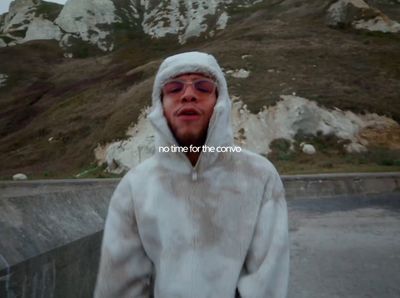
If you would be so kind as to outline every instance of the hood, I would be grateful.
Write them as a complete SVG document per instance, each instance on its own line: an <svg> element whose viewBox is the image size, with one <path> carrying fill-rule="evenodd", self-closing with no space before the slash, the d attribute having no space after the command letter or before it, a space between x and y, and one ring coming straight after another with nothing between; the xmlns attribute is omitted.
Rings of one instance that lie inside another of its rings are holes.
<svg viewBox="0 0 400 298"><path fill-rule="evenodd" d="M215 58L210 54L198 52L187 52L167 57L161 64L156 75L153 87L152 98L152 109L148 116L149 120L156 131L155 144L156 157L160 159L161 162L177 171L193 171L193 167L184 153L171 153L159 152L159 146L169 146L174 145L178 146L178 143L170 130L163 112L161 98L162 86L170 78L184 73L197 72L209 74L216 79L218 91L218 97L209 125L205 145L216 147L221 146L233 146L233 137L231 121L231 108L232 104L228 93L227 84L223 73ZM201 153L196 165L194 169L200 171L211 165L217 159L221 153L207 151ZM181 162L185 165L177 167L177 162Z"/></svg>

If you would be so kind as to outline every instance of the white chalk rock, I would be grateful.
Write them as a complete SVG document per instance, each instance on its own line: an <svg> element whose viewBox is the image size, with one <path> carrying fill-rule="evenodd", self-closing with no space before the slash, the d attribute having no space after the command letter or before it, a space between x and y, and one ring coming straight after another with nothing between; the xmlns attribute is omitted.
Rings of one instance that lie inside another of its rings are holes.
<svg viewBox="0 0 400 298"><path fill-rule="evenodd" d="M8 75L4 74L1 74L0 72L0 87L2 87L6 85L6 82L8 78Z"/></svg>
<svg viewBox="0 0 400 298"><path fill-rule="evenodd" d="M32 20L32 21L29 25L27 30L26 35L23 41L26 42L32 40L51 40L53 39L58 41L62 38L62 33L59 27L55 25L51 21L40 18L36 18Z"/></svg>
<svg viewBox="0 0 400 298"><path fill-rule="evenodd" d="M351 143L344 146L344 147L347 153L360 153L368 151L366 147L364 145L357 143L353 142Z"/></svg>
<svg viewBox="0 0 400 298"><path fill-rule="evenodd" d="M102 29L102 28L118 21L115 11L117 11L112 0L94 0L90 1L74 0L68 0L65 4L55 22L60 28L68 33L78 35L82 40L90 42L90 43L98 46L101 50L106 51L112 50L113 46L107 39L109 37L110 33L109 29Z"/></svg>
<svg viewBox="0 0 400 298"><path fill-rule="evenodd" d="M196 0L191 1L168 1L162 2L158 5L154 5L149 1L142 1L143 20L141 24L144 32L149 35L156 38L164 37L168 34L177 35L180 44L186 43L187 39L193 37L197 37L208 30L212 28L216 30L221 30L225 28L228 22L229 16L225 10L225 4L231 3L231 0L203 1ZM215 33L214 31L211 35L212 37Z"/></svg>
<svg viewBox="0 0 400 298"><path fill-rule="evenodd" d="M353 27L357 29L362 29L370 31L377 31L387 33L395 33L400 32L400 24L388 18L384 18L383 16L378 16L374 18L367 20L361 20L353 22Z"/></svg>
<svg viewBox="0 0 400 298"><path fill-rule="evenodd" d="M330 6L327 13L326 22L329 26L351 26L356 29L361 29L370 31L374 31L395 33L400 32L400 24L392 20L386 15L379 10L369 5L366 1L360 0L339 0Z"/></svg>
<svg viewBox="0 0 400 298"><path fill-rule="evenodd" d="M4 42L4 40L0 38L0 48L5 47L8 45Z"/></svg>
<svg viewBox="0 0 400 298"><path fill-rule="evenodd" d="M27 180L28 178L25 174L21 173L19 173L14 175L13 176L13 180L16 181L20 181Z"/></svg>
<svg viewBox="0 0 400 298"><path fill-rule="evenodd" d="M371 8L365 1L361 0L340 0L335 2L329 7L327 12L326 21L327 25L332 26L346 25L350 25L352 21L356 18L358 13L361 17L363 11L371 10Z"/></svg>
<svg viewBox="0 0 400 298"><path fill-rule="evenodd" d="M238 69L240 70L237 70L232 73L232 77L239 78L248 78L250 74L250 72L246 70L242 69Z"/></svg>
<svg viewBox="0 0 400 298"><path fill-rule="evenodd" d="M303 153L305 153L311 155L315 154L316 152L316 150L314 146L310 144L303 144L302 149Z"/></svg>
<svg viewBox="0 0 400 298"><path fill-rule="evenodd" d="M151 108L147 108L142 111L138 119L138 123L132 127L129 128L127 134L130 136L127 140L115 142L104 146L98 146L95 150L95 154L98 164L107 163L107 170L110 172L119 174L137 165L154 154L155 150L154 139L155 133L151 124L146 118Z"/></svg>
<svg viewBox="0 0 400 298"><path fill-rule="evenodd" d="M223 12L219 17L217 22L216 25L216 29L219 30L225 29L228 21L229 17L227 13L228 12Z"/></svg>
<svg viewBox="0 0 400 298"><path fill-rule="evenodd" d="M15 0L10 3L9 11L6 14L4 18L4 23L2 27L3 33L11 33L15 31L23 30L27 28L29 24L35 16L35 12L34 7L40 2L37 0Z"/></svg>
<svg viewBox="0 0 400 298"><path fill-rule="evenodd" d="M325 135L334 135L339 138L349 140L353 143L360 143L362 139L359 134L365 127L377 127L384 128L400 127L397 122L387 117L374 114L357 115L350 111L342 111L338 109L328 109L320 106L315 102L296 96L289 95L281 96L282 100L272 106L263 108L258 114L251 113L239 97L232 95L232 109L231 114L235 143L247 149L260 154L270 153L270 143L275 139L283 138L294 142L296 134L300 131L308 135L317 135L321 133ZM154 132L151 124L146 120L146 111L139 118L135 126L129 129L127 140L106 145L97 152L96 157L100 164L107 163L109 172L119 173L136 165L153 154L154 150ZM314 150L303 145L309 153ZM362 148L354 144L352 148Z"/></svg>

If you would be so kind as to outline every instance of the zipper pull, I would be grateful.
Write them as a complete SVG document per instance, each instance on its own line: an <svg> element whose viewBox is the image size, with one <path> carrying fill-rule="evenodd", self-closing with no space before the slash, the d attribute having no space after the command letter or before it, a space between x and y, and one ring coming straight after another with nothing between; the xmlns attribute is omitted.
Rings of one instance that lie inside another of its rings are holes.
<svg viewBox="0 0 400 298"><path fill-rule="evenodd" d="M197 171L193 169L192 172L192 181L196 181L197 179Z"/></svg>

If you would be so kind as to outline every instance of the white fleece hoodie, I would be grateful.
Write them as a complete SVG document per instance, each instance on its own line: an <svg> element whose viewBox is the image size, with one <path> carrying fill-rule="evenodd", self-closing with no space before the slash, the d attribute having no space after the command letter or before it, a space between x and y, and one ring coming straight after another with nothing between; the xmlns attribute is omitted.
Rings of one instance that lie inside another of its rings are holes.
<svg viewBox="0 0 400 298"><path fill-rule="evenodd" d="M283 184L275 168L266 158L246 150L233 153L202 152L194 168L184 153L158 153L158 146L178 145L164 118L160 96L162 84L168 79L181 73L198 72L210 74L216 78L219 94L209 126L206 142L208 146L233 146L233 137L231 125L231 101L229 97L225 78L216 60L212 55L196 52L173 55L162 62L155 79L152 97L153 108L148 117L156 131L156 154L128 172L119 183L111 199L104 232L100 264L94 298L142 297L171 298L281 298L286 297L289 273L289 247L287 209Z"/></svg>

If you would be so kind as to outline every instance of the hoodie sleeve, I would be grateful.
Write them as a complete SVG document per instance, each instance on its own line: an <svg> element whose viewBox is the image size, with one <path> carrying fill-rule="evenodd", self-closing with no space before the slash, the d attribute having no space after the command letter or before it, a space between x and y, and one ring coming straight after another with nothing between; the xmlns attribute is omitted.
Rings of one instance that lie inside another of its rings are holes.
<svg viewBox="0 0 400 298"><path fill-rule="evenodd" d="M129 182L129 173L124 176L114 192L111 199L106 220L105 225L102 243L100 263L94 294L94 298L101 298L130 297L135 298L150 297L150 287L149 283L152 270L152 263L145 253L139 236L137 224L135 217L132 194Z"/></svg>
<svg viewBox="0 0 400 298"><path fill-rule="evenodd" d="M262 204L259 213L252 241L249 248L243 268L238 281L237 290L237 295L241 298L282 298L286 297L287 293L289 274L289 242L288 227L287 208L283 184L278 174L275 170L273 175L269 180L266 185Z"/></svg>

